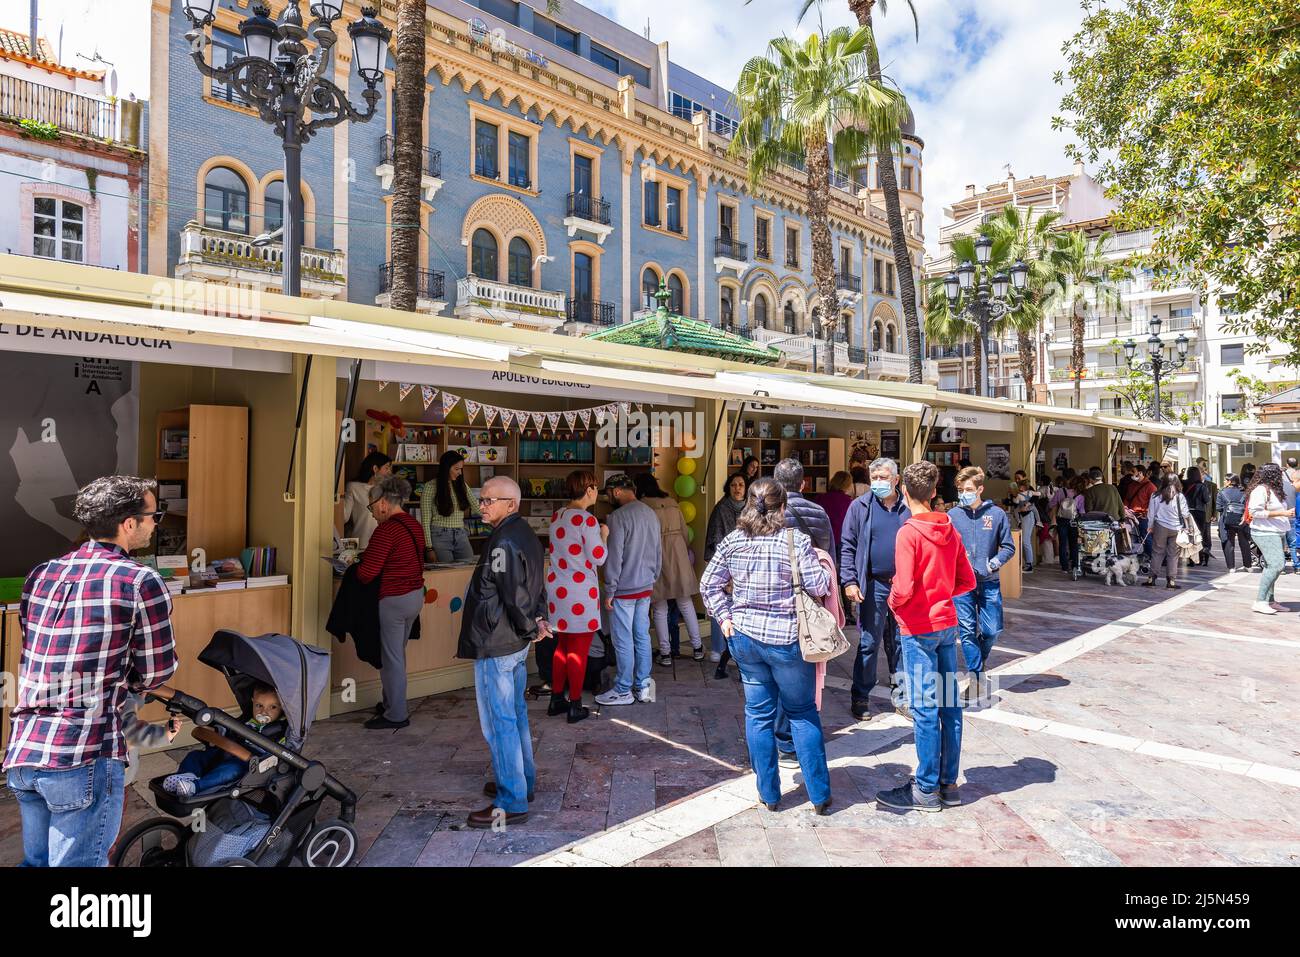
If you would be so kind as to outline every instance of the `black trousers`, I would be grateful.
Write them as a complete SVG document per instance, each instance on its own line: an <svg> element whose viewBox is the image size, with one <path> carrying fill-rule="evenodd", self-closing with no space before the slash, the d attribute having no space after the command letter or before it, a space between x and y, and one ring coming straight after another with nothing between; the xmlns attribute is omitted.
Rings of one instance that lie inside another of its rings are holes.
<svg viewBox="0 0 1300 957"><path fill-rule="evenodd" d="M1209 525L1207 512L1202 510L1190 510L1190 516L1200 531L1202 543L1202 547L1199 557L1201 564L1205 564L1212 552L1211 540L1209 534Z"/></svg>
<svg viewBox="0 0 1300 957"><path fill-rule="evenodd" d="M1220 534L1226 567L1232 570L1235 566L1234 552L1238 546L1240 548L1242 565L1249 570L1252 562L1251 553L1251 539L1249 525L1243 523L1235 526L1221 526Z"/></svg>

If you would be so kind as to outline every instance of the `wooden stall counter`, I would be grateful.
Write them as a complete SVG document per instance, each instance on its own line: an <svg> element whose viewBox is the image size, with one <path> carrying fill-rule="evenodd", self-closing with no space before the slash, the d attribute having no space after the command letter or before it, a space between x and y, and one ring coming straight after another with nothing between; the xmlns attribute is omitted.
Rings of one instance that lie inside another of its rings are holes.
<svg viewBox="0 0 1300 957"><path fill-rule="evenodd" d="M1002 596L1007 599L1019 599L1022 594L1023 570L1023 560L1021 546L1022 531L1014 528L1011 533L1015 549L1015 555L1012 560L999 568L999 577Z"/></svg>
<svg viewBox="0 0 1300 957"><path fill-rule="evenodd" d="M412 699L473 686L473 663L456 658L464 597L475 566L468 564L442 567L425 567L424 580L427 591L420 617L421 640L406 643L408 698ZM333 641L331 649L331 714L337 714L371 707L382 699L382 689L378 670L358 659L355 644L350 638L345 642Z"/></svg>
<svg viewBox="0 0 1300 957"><path fill-rule="evenodd" d="M4 611L0 624L0 670L0 708L0 755L7 746L10 730L10 711L16 702L18 674L21 656L21 632L16 604L13 611Z"/></svg>

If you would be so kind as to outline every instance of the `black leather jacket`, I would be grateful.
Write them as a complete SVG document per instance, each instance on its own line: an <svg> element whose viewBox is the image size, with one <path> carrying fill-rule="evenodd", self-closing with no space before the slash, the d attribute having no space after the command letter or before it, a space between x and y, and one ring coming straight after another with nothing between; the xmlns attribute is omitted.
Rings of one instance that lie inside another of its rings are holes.
<svg viewBox="0 0 1300 957"><path fill-rule="evenodd" d="M519 652L535 639L537 631L536 618L546 618L546 602L543 549L536 532L516 513L499 524L485 543L467 590L456 657L469 660L500 657Z"/></svg>

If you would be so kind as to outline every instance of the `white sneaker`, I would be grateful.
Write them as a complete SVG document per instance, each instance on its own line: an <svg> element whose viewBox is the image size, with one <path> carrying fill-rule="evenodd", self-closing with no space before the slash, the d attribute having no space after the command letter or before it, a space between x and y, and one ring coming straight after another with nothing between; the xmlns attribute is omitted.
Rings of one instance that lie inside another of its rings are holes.
<svg viewBox="0 0 1300 957"><path fill-rule="evenodd" d="M645 703L655 703L655 683L653 679L648 679L646 685L637 693L636 700Z"/></svg>
<svg viewBox="0 0 1300 957"><path fill-rule="evenodd" d="M198 777L191 773L176 773L165 778L162 786L165 791L187 798L196 793Z"/></svg>
<svg viewBox="0 0 1300 957"><path fill-rule="evenodd" d="M1252 606L1252 611L1263 614L1270 615L1276 615L1278 610L1267 603L1257 601Z"/></svg>
<svg viewBox="0 0 1300 957"><path fill-rule="evenodd" d="M605 706L616 706L629 705L633 704L635 700L633 696L630 692L620 693L613 689L608 691L595 697L596 703Z"/></svg>

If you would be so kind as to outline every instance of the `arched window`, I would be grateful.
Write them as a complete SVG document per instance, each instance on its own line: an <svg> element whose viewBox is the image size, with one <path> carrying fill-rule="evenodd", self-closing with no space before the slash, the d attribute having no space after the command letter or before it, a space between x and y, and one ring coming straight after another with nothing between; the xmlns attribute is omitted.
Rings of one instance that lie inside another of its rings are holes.
<svg viewBox="0 0 1300 957"><path fill-rule="evenodd" d="M652 267L647 266L643 271L642 277L643 301L644 308L653 310L657 308L657 302L653 297L658 290L660 282L660 277L656 270Z"/></svg>
<svg viewBox="0 0 1300 957"><path fill-rule="evenodd" d="M532 268L533 260L532 249L527 240L519 235L510 240L508 251L508 260L509 284L532 287Z"/></svg>
<svg viewBox="0 0 1300 957"><path fill-rule="evenodd" d="M474 276L484 279L496 281L498 277L498 247L496 239L490 231L479 227L473 234L471 245L471 272Z"/></svg>
<svg viewBox="0 0 1300 957"><path fill-rule="evenodd" d="M762 293L758 293L755 298L752 322L753 327L766 329L768 326L768 304L766 296Z"/></svg>
<svg viewBox="0 0 1300 957"><path fill-rule="evenodd" d="M264 230L269 233L279 228L284 224L285 203L284 180L275 180L267 184L264 199Z"/></svg>
<svg viewBox="0 0 1300 957"><path fill-rule="evenodd" d="M783 318L784 332L788 334L794 334L796 330L796 316L792 301L787 301L783 308Z"/></svg>
<svg viewBox="0 0 1300 957"><path fill-rule="evenodd" d="M667 281L667 286L670 296L668 308L672 312L679 315L687 315L684 287L681 279L678 275L670 274Z"/></svg>
<svg viewBox="0 0 1300 957"><path fill-rule="evenodd" d="M885 337L885 351L889 353L895 353L898 351L896 347L896 331L894 326L891 324L886 326Z"/></svg>
<svg viewBox="0 0 1300 957"><path fill-rule="evenodd" d="M880 322L874 322L872 329L872 347L873 351L880 352L882 348L882 328Z"/></svg>
<svg viewBox="0 0 1300 957"><path fill-rule="evenodd" d="M734 326L735 314L734 291L731 286L723 286L720 290L720 328L730 331Z"/></svg>
<svg viewBox="0 0 1300 957"><path fill-rule="evenodd" d="M244 234L248 232L249 189L246 183L240 175L228 167L218 166L208 172L204 184L204 223L206 227Z"/></svg>

